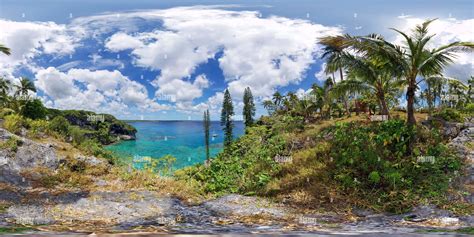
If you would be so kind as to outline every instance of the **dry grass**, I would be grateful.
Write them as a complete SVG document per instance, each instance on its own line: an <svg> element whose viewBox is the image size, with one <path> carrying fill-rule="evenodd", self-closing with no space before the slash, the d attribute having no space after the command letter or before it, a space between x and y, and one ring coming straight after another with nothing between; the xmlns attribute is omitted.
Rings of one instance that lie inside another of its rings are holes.
<svg viewBox="0 0 474 237"><path fill-rule="evenodd" d="M102 177L108 183L101 187L94 187L95 190L121 191L140 190L144 190L153 191L160 195L173 196L189 203L200 203L205 197L201 194L198 191L197 185L187 181L179 180L169 177L162 177L155 173L145 170L133 170L129 171L126 167L113 167L108 174Z"/></svg>

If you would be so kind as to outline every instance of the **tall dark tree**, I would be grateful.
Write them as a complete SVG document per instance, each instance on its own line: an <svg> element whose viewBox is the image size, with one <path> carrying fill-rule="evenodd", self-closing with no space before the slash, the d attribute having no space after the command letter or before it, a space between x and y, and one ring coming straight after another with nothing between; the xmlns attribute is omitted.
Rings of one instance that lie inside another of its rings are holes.
<svg viewBox="0 0 474 237"><path fill-rule="evenodd" d="M210 117L209 110L206 110L204 113L204 119L203 117L204 125L205 138L206 154L206 160L209 161L210 159L209 145L210 143L209 138L210 140Z"/></svg>
<svg viewBox="0 0 474 237"><path fill-rule="evenodd" d="M221 126L223 126L224 134L224 148L226 148L231 144L233 137L233 123L232 116L234 115L234 111L231 96L228 90L226 88L224 95L222 110L221 115Z"/></svg>
<svg viewBox="0 0 474 237"><path fill-rule="evenodd" d="M247 87L244 92L243 99L244 104L243 111L243 115L245 126L247 127L251 126L254 122L255 111L256 111L255 105L253 100L253 96L250 88L248 87Z"/></svg>

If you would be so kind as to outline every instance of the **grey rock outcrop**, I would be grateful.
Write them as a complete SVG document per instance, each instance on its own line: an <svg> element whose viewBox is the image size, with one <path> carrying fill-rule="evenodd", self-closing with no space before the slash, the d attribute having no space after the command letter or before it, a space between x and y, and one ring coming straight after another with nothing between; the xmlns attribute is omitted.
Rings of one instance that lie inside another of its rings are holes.
<svg viewBox="0 0 474 237"><path fill-rule="evenodd" d="M60 158L57 154L54 147L50 145L38 143L28 139L20 137L11 133L4 129L0 128L0 143L4 144L10 140L16 142L15 149L13 150L6 148L0 148L0 182L4 182L20 186L26 186L30 183L21 176L21 172L31 168L40 167L44 167L50 169L56 169L59 165Z"/></svg>
<svg viewBox="0 0 474 237"><path fill-rule="evenodd" d="M239 216L265 215L272 217L276 219L283 218L291 214L287 209L275 203L273 203L268 200L263 198L242 196L240 195L230 194L232 195L227 195L220 198L203 203L204 207L214 212L222 215Z"/></svg>
<svg viewBox="0 0 474 237"><path fill-rule="evenodd" d="M453 138L457 137L462 130L466 128L467 124L468 123L463 123L449 122L444 120L440 118L433 117L430 117L426 120L421 123L429 128L439 127L441 133L444 137L452 139Z"/></svg>
<svg viewBox="0 0 474 237"><path fill-rule="evenodd" d="M458 134L458 136L451 140L449 144L448 144L467 165L464 171L460 181L461 185L468 195L465 196L465 200L471 203L474 203L474 148L474 124L469 121L464 124L465 128Z"/></svg>

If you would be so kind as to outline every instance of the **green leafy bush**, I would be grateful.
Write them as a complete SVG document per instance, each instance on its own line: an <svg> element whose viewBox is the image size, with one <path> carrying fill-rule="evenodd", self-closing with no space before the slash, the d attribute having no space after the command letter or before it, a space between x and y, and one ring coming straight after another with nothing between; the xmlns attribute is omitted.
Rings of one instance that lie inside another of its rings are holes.
<svg viewBox="0 0 474 237"><path fill-rule="evenodd" d="M6 117L8 115L14 114L14 110L13 110L9 108L1 108L0 111L0 119L2 119Z"/></svg>
<svg viewBox="0 0 474 237"><path fill-rule="evenodd" d="M112 152L105 149L104 148L101 143L100 143L95 139L87 139L78 144L77 147L78 149L85 153L85 154L104 158L108 160L110 164L116 164L118 159L114 156Z"/></svg>
<svg viewBox="0 0 474 237"><path fill-rule="evenodd" d="M474 116L474 103L468 103L465 107L464 111L472 116L473 114Z"/></svg>
<svg viewBox="0 0 474 237"><path fill-rule="evenodd" d="M50 130L56 132L61 135L65 137L68 133L69 129L69 123L65 118L61 116L58 116L56 117L50 121L49 126L50 124Z"/></svg>
<svg viewBox="0 0 474 237"><path fill-rule="evenodd" d="M453 122L463 122L463 118L460 112L455 109L451 108L445 108L440 111L436 113L433 114L433 117L440 118L446 121Z"/></svg>
<svg viewBox="0 0 474 237"><path fill-rule="evenodd" d="M374 123L367 125L359 123L348 123L338 124L327 132L333 134L329 156L334 158L332 168L328 171L340 184L348 195L355 195L365 200L370 200L374 203L379 203L381 209L393 212L402 212L411 208L412 202L426 198L441 198L448 188L449 180L461 166L460 162L453 154L441 141L439 135L429 131L423 131L423 128L411 129L401 120L391 120L381 123ZM415 139L415 148L411 156L408 148L410 140ZM373 190L375 184L377 189Z"/></svg>
<svg viewBox="0 0 474 237"><path fill-rule="evenodd" d="M50 132L50 125L48 121L44 120L34 120L28 119L27 121L29 129L28 131L31 136L36 137L43 135L49 134Z"/></svg>
<svg viewBox="0 0 474 237"><path fill-rule="evenodd" d="M16 152L18 148L18 146L20 146L22 145L22 141L12 136L13 137L11 137L5 141L4 142L0 142L0 149L7 149L11 151Z"/></svg>
<svg viewBox="0 0 474 237"><path fill-rule="evenodd" d="M277 172L280 166L274 160L274 156L285 154L287 145L283 137L285 133L270 129L265 126L255 126L248 129L246 135L240 138L231 145L231 147L214 158L208 167L201 165L186 168L174 174L180 179L193 179L198 181L203 188L204 192L219 193L232 192L230 193L240 192L245 193L262 191L262 188L270 181L273 174Z"/></svg>
<svg viewBox="0 0 474 237"><path fill-rule="evenodd" d="M79 145L83 143L84 141L88 140L88 137L85 135L89 133L88 131L80 128L81 127L75 126L69 126L68 135L71 139L73 144L75 145Z"/></svg>
<svg viewBox="0 0 474 237"><path fill-rule="evenodd" d="M46 117L47 111L40 99L32 99L34 100L30 100L26 101L24 106L21 111L21 115L25 117L25 118L36 119L45 119Z"/></svg>
<svg viewBox="0 0 474 237"><path fill-rule="evenodd" d="M6 129L13 133L18 134L21 130L26 124L26 122L22 116L16 114L12 114L5 117L4 126Z"/></svg>

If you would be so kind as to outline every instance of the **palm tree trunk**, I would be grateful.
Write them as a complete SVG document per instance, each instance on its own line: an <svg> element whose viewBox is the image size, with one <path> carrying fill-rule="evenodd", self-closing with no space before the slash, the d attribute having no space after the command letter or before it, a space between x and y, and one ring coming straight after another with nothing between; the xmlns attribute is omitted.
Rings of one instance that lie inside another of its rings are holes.
<svg viewBox="0 0 474 237"><path fill-rule="evenodd" d="M343 99L344 106L346 111L346 113L349 117L351 116L349 108L347 99L345 95L344 95L342 99ZM343 81L344 80L343 75L343 73L342 68L339 68L339 70L341 81Z"/></svg>
<svg viewBox="0 0 474 237"><path fill-rule="evenodd" d="M383 115L387 115L390 119L390 115L389 110L387 104L385 100L385 97L382 95L380 98L381 110L381 114Z"/></svg>
<svg viewBox="0 0 474 237"><path fill-rule="evenodd" d="M416 124L416 119L414 115L414 108L415 90L415 86L412 80L410 80L410 85L408 86L406 95L407 97L407 124L411 126L417 125Z"/></svg>
<svg viewBox="0 0 474 237"><path fill-rule="evenodd" d="M409 80L409 86L408 86L406 95L407 97L407 124L410 128L414 128L416 125L416 119L414 115L415 110L414 109L414 104L416 85L415 86L416 80L416 75ZM407 153L411 155L414 148L416 138L416 134L414 132L410 138L409 137Z"/></svg>

